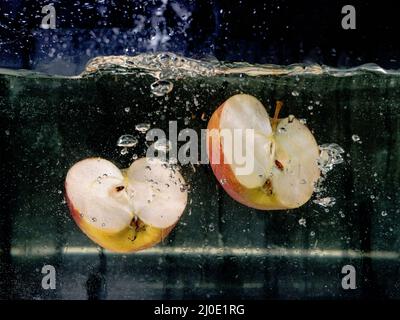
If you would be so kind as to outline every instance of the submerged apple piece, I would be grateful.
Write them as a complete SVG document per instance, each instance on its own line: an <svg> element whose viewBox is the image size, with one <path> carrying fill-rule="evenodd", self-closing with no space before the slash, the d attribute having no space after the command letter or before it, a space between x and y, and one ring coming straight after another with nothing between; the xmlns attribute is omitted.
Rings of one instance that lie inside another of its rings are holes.
<svg viewBox="0 0 400 320"><path fill-rule="evenodd" d="M111 162L100 158L90 158L78 162L68 171L65 183L66 197L69 208L74 219L83 232L96 243L103 247L116 252L131 252L147 248L156 244L166 237L178 221L184 210L187 202L187 193L184 180L180 173L158 159L142 158L136 161L127 169L122 171Z"/></svg>
<svg viewBox="0 0 400 320"><path fill-rule="evenodd" d="M263 105L253 96L241 94L230 98L221 105L213 114L208 124L207 149L210 163L214 173L227 193L237 201L250 207L266 210L286 209L299 207L308 201L312 196L315 184L321 176L317 161L319 156L319 148L314 137L308 128L293 116L286 118L278 119L280 105L277 106L277 111L274 118L270 118ZM246 137L245 130L250 130L253 134L251 138ZM246 155L245 160L236 154ZM252 170L242 170L247 167Z"/></svg>

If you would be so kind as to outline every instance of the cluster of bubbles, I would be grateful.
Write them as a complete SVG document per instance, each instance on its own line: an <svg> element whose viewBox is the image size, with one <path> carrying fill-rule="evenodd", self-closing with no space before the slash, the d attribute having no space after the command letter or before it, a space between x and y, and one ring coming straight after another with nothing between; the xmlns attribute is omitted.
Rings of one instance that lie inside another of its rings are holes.
<svg viewBox="0 0 400 320"><path fill-rule="evenodd" d="M325 208L325 211L329 211L328 207L333 207L336 203L336 198L329 196L323 198L322 193L327 190L323 185L326 178L327 173L332 170L335 165L339 164L344 162L343 155L344 149L335 143L323 144L319 146L320 150L320 155L318 161L318 166L321 171L321 176L317 183L315 187L316 197L312 202Z"/></svg>
<svg viewBox="0 0 400 320"><path fill-rule="evenodd" d="M320 156L318 160L318 165L320 169L322 174L325 176L328 172L332 170L335 165L345 162L344 161L342 154L345 152L344 149L337 144L336 143L332 143L330 144L323 144L319 146L320 150Z"/></svg>

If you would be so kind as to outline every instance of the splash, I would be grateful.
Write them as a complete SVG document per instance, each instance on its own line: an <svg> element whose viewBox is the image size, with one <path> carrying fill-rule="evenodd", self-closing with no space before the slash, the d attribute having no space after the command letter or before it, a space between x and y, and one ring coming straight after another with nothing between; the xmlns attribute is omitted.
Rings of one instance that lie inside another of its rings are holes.
<svg viewBox="0 0 400 320"><path fill-rule="evenodd" d="M103 73L113 73L132 74L137 72L150 75L157 79L176 80L185 77L191 77L202 76L206 77L218 75L242 75L255 77L259 76L280 75L296 76L303 75L329 75L337 77L347 77L368 72L383 74L399 74L400 70L386 70L375 64L366 64L358 67L347 69L334 68L322 65L314 64L295 64L284 66L269 64L251 64L243 62L226 63L215 60L210 61L206 60L197 60L185 57L169 52L162 52L158 53L149 53L139 54L135 56L101 56L91 59L86 66L85 70L78 77L87 77L98 72ZM295 96L299 94L296 90L292 94Z"/></svg>
<svg viewBox="0 0 400 320"><path fill-rule="evenodd" d="M101 56L90 60L85 69L78 77L87 77L94 76L99 73L126 74L149 75L156 79L151 85L150 91L156 96L161 97L166 95L173 90L173 81L189 77L236 76L247 76L251 77L266 76L288 76L311 75L328 75L336 77L347 77L368 72L388 74L398 74L400 71L389 70L385 70L374 64L368 64L349 69L339 69L317 64L294 64L287 66L272 65L272 64L255 65L243 62L227 63L220 62L216 60L211 61L190 59L170 52L162 52L158 53L146 53L133 56ZM297 96L299 93L293 90L292 95Z"/></svg>

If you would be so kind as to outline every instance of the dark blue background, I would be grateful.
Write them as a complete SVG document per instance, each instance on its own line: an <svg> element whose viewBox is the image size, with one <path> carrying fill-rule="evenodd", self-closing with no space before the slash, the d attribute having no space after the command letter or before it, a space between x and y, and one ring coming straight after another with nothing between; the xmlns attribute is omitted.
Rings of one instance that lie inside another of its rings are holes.
<svg viewBox="0 0 400 320"><path fill-rule="evenodd" d="M78 74L90 58L100 55L136 54L147 51L170 51L194 58L209 59L215 58L226 61L246 61L252 63L288 64L302 62L308 63L313 62L337 67L350 67L372 62L389 69L400 69L400 45L398 40L399 22L399 13L391 0L343 1L321 0L296 1L280 0L259 1L219 0L165 0L161 24L152 24L151 18L163 4L163 0L91 0L85 1L49 0L2 0L0 6L0 67L34 69L45 72L63 74ZM357 30L343 30L341 26L341 8L347 4L355 5L357 12ZM44 30L39 28L43 15L40 8L53 2L57 15L57 30ZM169 41L157 46L148 46L148 40L158 27L171 33ZM144 19L143 29L134 31L139 18ZM183 11L191 12L185 17L177 13L176 5Z"/></svg>

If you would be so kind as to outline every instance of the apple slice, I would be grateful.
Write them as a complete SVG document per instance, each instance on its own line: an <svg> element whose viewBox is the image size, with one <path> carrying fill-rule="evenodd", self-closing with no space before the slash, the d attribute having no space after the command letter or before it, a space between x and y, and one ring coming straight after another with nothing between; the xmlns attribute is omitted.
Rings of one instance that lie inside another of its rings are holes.
<svg viewBox="0 0 400 320"><path fill-rule="evenodd" d="M96 243L107 249L118 252L130 252L144 249L153 246L165 238L177 223L185 208L187 201L187 193L184 180L180 173L158 159L142 158L137 160L127 169L122 171L111 162L100 158L88 158L77 163L68 170L65 182L66 197L69 208L74 219L83 232Z"/></svg>
<svg viewBox="0 0 400 320"><path fill-rule="evenodd" d="M320 176L320 172L317 161L319 157L319 148L314 137L308 128L293 116L282 119L278 119L279 110L282 105L278 104L274 118L271 119L262 104L255 97L244 94L239 94L228 99L214 112L208 124L207 137L209 160L214 173L227 193L238 202L257 209L268 210L286 209L299 207L310 199L314 191L314 187ZM238 146L242 147L239 153L248 156L245 163L241 158L235 157ZM245 130L249 130L254 133L250 139L245 136ZM237 139L234 132L242 129L242 135ZM238 169L247 167L252 169L245 172ZM226 139L227 133L232 137L232 139Z"/></svg>

